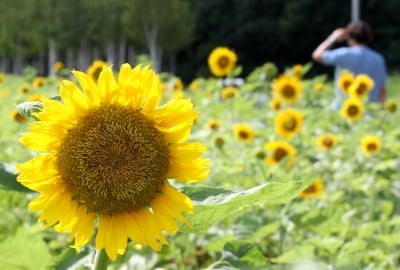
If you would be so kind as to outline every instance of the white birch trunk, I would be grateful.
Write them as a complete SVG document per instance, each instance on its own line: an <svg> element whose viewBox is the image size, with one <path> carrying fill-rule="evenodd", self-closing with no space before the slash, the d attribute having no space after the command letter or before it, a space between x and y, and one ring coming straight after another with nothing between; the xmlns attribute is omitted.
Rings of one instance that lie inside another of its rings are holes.
<svg viewBox="0 0 400 270"><path fill-rule="evenodd" d="M116 63L114 62L116 61L115 56L115 46L113 42L109 40L109 41L106 42L106 62L115 66Z"/></svg>
<svg viewBox="0 0 400 270"><path fill-rule="evenodd" d="M161 57L160 59L161 49L159 45L157 40L158 38L158 29L154 24L153 26L148 28L145 30L146 36L147 45L149 50L149 56L153 63L153 68L156 73L160 73L161 69Z"/></svg>
<svg viewBox="0 0 400 270"><path fill-rule="evenodd" d="M132 64L130 65L132 66L136 65L135 60L135 51L133 45L128 45L127 52L127 59L128 63Z"/></svg>
<svg viewBox="0 0 400 270"><path fill-rule="evenodd" d="M71 70L76 69L76 62L74 56L74 50L72 48L68 48L66 54L66 58L65 65L67 69Z"/></svg>
<svg viewBox="0 0 400 270"><path fill-rule="evenodd" d="M57 55L56 48L55 44L54 39L50 38L48 41L48 74L50 75L54 75L55 73L54 65L57 60Z"/></svg>
<svg viewBox="0 0 400 270"><path fill-rule="evenodd" d="M87 39L82 38L80 44L81 42L81 46L78 52L78 54L77 69L80 70L85 71L90 65L91 64L89 51Z"/></svg>
<svg viewBox="0 0 400 270"><path fill-rule="evenodd" d="M128 60L125 54L126 43L126 39L127 38L123 37L120 39L120 43L118 45L117 57L116 62L117 66L120 66L128 61Z"/></svg>

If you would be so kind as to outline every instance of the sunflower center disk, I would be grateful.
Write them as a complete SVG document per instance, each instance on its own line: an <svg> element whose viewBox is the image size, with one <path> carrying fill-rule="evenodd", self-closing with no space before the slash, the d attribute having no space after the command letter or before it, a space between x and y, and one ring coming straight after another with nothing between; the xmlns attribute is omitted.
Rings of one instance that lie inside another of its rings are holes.
<svg viewBox="0 0 400 270"><path fill-rule="evenodd" d="M273 158L277 161L279 162L281 160L288 154L286 150L282 148L279 148L279 147L274 151L273 156Z"/></svg>
<svg viewBox="0 0 400 270"><path fill-rule="evenodd" d="M314 184L310 186L303 191L306 193L315 193L317 190L316 186Z"/></svg>
<svg viewBox="0 0 400 270"><path fill-rule="evenodd" d="M221 68L226 68L228 66L229 60L226 56L221 56L218 60L218 66Z"/></svg>
<svg viewBox="0 0 400 270"><path fill-rule="evenodd" d="M295 91L293 87L289 85L285 85L282 89L282 94L284 97L291 98L295 96Z"/></svg>
<svg viewBox="0 0 400 270"><path fill-rule="evenodd" d="M348 109L348 113L350 116L354 116L357 115L359 110L358 110L357 106L351 105L351 107L350 105Z"/></svg>
<svg viewBox="0 0 400 270"><path fill-rule="evenodd" d="M363 95L367 90L367 86L365 84L361 83L360 84L356 90L357 94L359 95Z"/></svg>
<svg viewBox="0 0 400 270"><path fill-rule="evenodd" d="M294 131L296 127L296 119L292 118L289 118L285 119L285 120L283 124L284 128L288 131Z"/></svg>
<svg viewBox="0 0 400 270"><path fill-rule="evenodd" d="M325 146L329 147L333 145L333 141L329 138L324 138L323 143Z"/></svg>
<svg viewBox="0 0 400 270"><path fill-rule="evenodd" d="M63 141L60 147L57 164L62 178L67 184L67 188L72 194L74 199L87 206L88 211L111 215L136 210L148 205L154 197L155 193L159 192L165 180L169 165L168 148L161 133L153 126L152 122L136 110L116 105L103 105L92 111L80 120Z"/></svg>
<svg viewBox="0 0 400 270"><path fill-rule="evenodd" d="M371 143L367 144L367 149L370 151L375 151L377 149L377 145L374 143Z"/></svg>

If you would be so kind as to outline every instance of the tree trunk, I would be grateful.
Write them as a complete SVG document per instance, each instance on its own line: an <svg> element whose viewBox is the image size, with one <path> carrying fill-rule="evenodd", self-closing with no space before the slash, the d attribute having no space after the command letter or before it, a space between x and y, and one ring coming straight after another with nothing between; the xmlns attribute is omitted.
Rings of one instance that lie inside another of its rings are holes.
<svg viewBox="0 0 400 270"><path fill-rule="evenodd" d="M172 74L175 74L176 72L176 55L174 52L169 58L169 68L168 72Z"/></svg>
<svg viewBox="0 0 400 270"><path fill-rule="evenodd" d="M8 62L8 57L4 55L0 55L0 72L4 72L5 73L9 71Z"/></svg>
<svg viewBox="0 0 400 270"><path fill-rule="evenodd" d="M120 66L128 61L127 57L125 53L126 45L126 38L124 37L123 36L120 40L120 42L118 48L116 63L119 67Z"/></svg>
<svg viewBox="0 0 400 270"><path fill-rule="evenodd" d="M55 73L54 65L57 60L57 54L56 49L55 42L53 38L50 38L48 41L48 74L50 75L54 75Z"/></svg>
<svg viewBox="0 0 400 270"><path fill-rule="evenodd" d="M15 57L12 58L12 73L17 74L21 74L23 70L23 64L22 47L21 42L17 42L16 47L16 53Z"/></svg>
<svg viewBox="0 0 400 270"><path fill-rule="evenodd" d="M115 61L116 61L115 56L115 44L111 41L110 40L106 42L106 61L107 63L115 65L116 64Z"/></svg>
<svg viewBox="0 0 400 270"><path fill-rule="evenodd" d="M128 64L129 62L132 66L136 65L135 60L135 53L133 45L128 45L127 52L127 58Z"/></svg>
<svg viewBox="0 0 400 270"><path fill-rule="evenodd" d="M90 56L88 43L86 39L82 38L80 44L81 42L80 50L79 48L78 54L77 69L80 70L84 71L85 70L89 67L91 63L90 60Z"/></svg>
<svg viewBox="0 0 400 270"><path fill-rule="evenodd" d="M160 55L162 54L161 46L159 46L157 41L158 37L158 29L157 27L153 25L153 26L146 29L145 31L148 49L149 49L149 56L153 63L153 69L154 69L156 73L160 73L161 69L161 59Z"/></svg>
<svg viewBox="0 0 400 270"><path fill-rule="evenodd" d="M75 69L76 63L74 56L74 50L72 48L68 48L66 54L66 61L65 65L67 69L71 69L69 70Z"/></svg>

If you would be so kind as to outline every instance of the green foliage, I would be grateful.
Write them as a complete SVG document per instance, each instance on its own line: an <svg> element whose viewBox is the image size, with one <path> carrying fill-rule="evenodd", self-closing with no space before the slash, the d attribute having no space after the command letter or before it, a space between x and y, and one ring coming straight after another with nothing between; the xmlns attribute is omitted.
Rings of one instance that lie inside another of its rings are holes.
<svg viewBox="0 0 400 270"><path fill-rule="evenodd" d="M4 163L0 163L0 185L10 190L12 190L22 192L29 192L30 190L20 184L16 179L16 174L9 172L9 170L7 170L5 165Z"/></svg>
<svg viewBox="0 0 400 270"><path fill-rule="evenodd" d="M240 241L230 241L225 244L223 248L222 255L221 259L217 262L209 266L207 269L212 270L238 270L242 269L255 270L265 270L272 269L270 265L262 252L255 245L250 242Z"/></svg>
<svg viewBox="0 0 400 270"><path fill-rule="evenodd" d="M186 217L191 225L190 229L182 228L183 231L198 232L204 231L212 225L234 214L244 211L251 206L262 203L265 204L280 204L285 203L292 199L302 190L302 182L290 182L286 183L270 183L252 188L248 190L236 192L219 188L192 186L186 186L181 190L193 200L195 215L187 215Z"/></svg>
<svg viewBox="0 0 400 270"><path fill-rule="evenodd" d="M21 228L16 234L5 239L0 242L0 269L21 270L37 270L41 269L44 270L51 260L51 256L47 246L40 237L40 229L36 226L26 229Z"/></svg>

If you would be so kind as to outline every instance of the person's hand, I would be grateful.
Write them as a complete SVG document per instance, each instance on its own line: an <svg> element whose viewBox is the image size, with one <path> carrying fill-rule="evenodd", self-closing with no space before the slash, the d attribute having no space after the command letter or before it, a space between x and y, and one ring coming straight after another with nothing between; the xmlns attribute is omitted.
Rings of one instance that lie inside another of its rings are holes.
<svg viewBox="0 0 400 270"><path fill-rule="evenodd" d="M330 36L330 37L334 38L336 42L340 42L344 41L348 38L348 34L346 28L338 28L334 30Z"/></svg>

